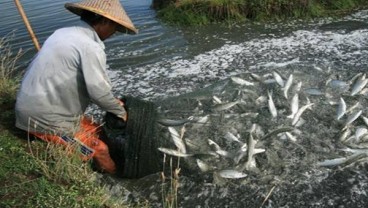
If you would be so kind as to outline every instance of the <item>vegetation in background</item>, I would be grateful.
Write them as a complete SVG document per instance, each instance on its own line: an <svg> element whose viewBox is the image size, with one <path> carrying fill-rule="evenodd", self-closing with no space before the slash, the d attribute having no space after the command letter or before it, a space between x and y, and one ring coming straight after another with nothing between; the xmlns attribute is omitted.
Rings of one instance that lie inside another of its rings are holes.
<svg viewBox="0 0 368 208"><path fill-rule="evenodd" d="M16 63L18 59L23 55L22 51L20 50L14 55L12 51L8 41L10 38L2 37L4 38L0 38L0 105L1 109L8 109L13 107L15 101L15 97L18 86L19 81L19 77L16 72Z"/></svg>
<svg viewBox="0 0 368 208"><path fill-rule="evenodd" d="M368 8L368 0L153 0L153 7L158 9L158 17L171 24L186 25L201 25L216 22L239 22L249 20L263 21L264 20L281 20L289 18L311 18L327 16L335 16L351 12L356 9L364 8Z"/></svg>
<svg viewBox="0 0 368 208"><path fill-rule="evenodd" d="M14 123L15 119L14 110L15 97L19 84L19 80L20 74L17 74L16 62L23 52L20 51L14 55L8 42L9 38L4 37L0 39L0 107L1 111L0 116L0 207L20 207L24 208L31 207L122 207L128 207L117 200L110 198L104 188L97 184L94 180L94 173L88 163L82 162L79 156L73 151L68 151L64 148L39 141L29 142L27 134L15 128Z"/></svg>

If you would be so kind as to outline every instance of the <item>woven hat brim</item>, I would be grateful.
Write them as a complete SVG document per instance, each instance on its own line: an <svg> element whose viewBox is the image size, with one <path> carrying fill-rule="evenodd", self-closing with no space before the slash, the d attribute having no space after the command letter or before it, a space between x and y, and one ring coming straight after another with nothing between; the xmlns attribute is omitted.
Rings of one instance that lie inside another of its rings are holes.
<svg viewBox="0 0 368 208"><path fill-rule="evenodd" d="M87 10L105 17L115 22L119 25L117 29L117 31L124 33L132 34L136 34L139 32L138 31L134 26L132 23L128 22L118 19L103 11L93 8L80 5L73 3L66 3L65 6L66 9L79 16L80 16L83 10Z"/></svg>

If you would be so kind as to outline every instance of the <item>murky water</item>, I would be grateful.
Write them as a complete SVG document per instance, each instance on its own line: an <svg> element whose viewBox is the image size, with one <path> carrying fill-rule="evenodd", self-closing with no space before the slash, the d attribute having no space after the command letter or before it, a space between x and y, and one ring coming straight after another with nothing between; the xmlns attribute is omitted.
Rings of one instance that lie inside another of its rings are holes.
<svg viewBox="0 0 368 208"><path fill-rule="evenodd" d="M265 148L265 153L256 154L257 170L244 171L248 174L247 179L223 180L211 173L202 173L196 166L195 159L182 162L191 172L183 172L180 190L180 206L188 207L259 207L268 194L272 194L264 206L272 207L366 207L366 176L367 165L363 157L361 163L350 163L340 168L322 168L315 166L320 161L348 156L350 154L341 150L347 148L367 148L364 144L358 143L353 139L348 144L339 140L344 123L349 116L361 110L361 115L366 117L367 93L351 96L352 82L347 89L339 89L331 85L332 79L347 82L360 72L366 72L368 65L368 11L360 11L339 19L327 19L310 22L295 21L286 23L259 24L251 23L230 26L216 25L202 27L180 28L166 25L155 18L155 12L149 8L151 2L147 0L139 1L122 1L132 20L140 31L139 35L131 36L123 35L115 36L106 42L110 76L113 82L115 95L130 95L162 104L162 114L172 119L181 119L193 115L199 117L209 115L212 124L198 128L195 124L187 126L186 139L192 141L194 146L200 144L200 149L187 148L192 152L209 150L208 138L218 143L222 148L231 152L237 150L239 145L225 140L224 135L229 131L237 135L242 142L249 143L249 130L253 124L259 125L262 133L257 134L259 142L257 148ZM294 77L293 85L299 82L303 83L300 93L300 107L310 102L314 103L313 108L306 110L301 119L304 123L290 132L298 138L291 139L277 134L271 139L264 136L276 129L291 125L291 120L287 118L291 110L290 101L292 94L286 99L281 88L276 84L266 85L255 82L250 75L252 73L271 78L274 70L280 73L285 81L292 73ZM71 24L78 19L63 8L64 1L47 1L24 1L24 7L41 42L57 28ZM0 36L4 35L16 28L14 48L30 49L22 61L27 62L35 52L27 33L12 1L6 0L1 3L0 12L1 23ZM132 189L139 190L141 195L151 200L151 204L159 206L161 190L157 182L158 176L154 175L143 179ZM246 102L221 113L213 111L214 105L212 96L216 96L224 102L231 102L239 99ZM216 168L216 170L238 168L232 160L221 157L203 160ZM348 108L360 103L339 122L334 119L340 96L344 98ZM278 119L272 118L267 102L269 90L273 92L273 97L278 113ZM229 78L235 76L254 82L254 86L240 87L233 83ZM351 127L352 135L366 124L360 118ZM170 98L195 91L200 94L189 94L183 102L180 97L172 99ZM199 90L211 86L201 94Z"/></svg>

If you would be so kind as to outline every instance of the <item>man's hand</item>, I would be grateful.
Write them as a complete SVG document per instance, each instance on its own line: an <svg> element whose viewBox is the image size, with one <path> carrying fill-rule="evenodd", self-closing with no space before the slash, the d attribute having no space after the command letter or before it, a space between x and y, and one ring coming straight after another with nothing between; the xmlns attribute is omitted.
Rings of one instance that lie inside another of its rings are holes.
<svg viewBox="0 0 368 208"><path fill-rule="evenodd" d="M119 99L117 99L119 103L123 108L125 112L125 114L120 117L125 121L123 122L127 122L128 116L128 115L125 109L124 104L125 106L124 102L123 102Z"/></svg>

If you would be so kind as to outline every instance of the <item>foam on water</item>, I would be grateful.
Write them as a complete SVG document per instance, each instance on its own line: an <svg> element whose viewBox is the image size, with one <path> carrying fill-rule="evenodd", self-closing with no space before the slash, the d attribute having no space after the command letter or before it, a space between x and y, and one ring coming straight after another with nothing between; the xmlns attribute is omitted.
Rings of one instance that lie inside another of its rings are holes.
<svg viewBox="0 0 368 208"><path fill-rule="evenodd" d="M297 70L298 66L317 66L323 70L330 68L334 70L364 70L368 64L368 27L351 31L341 30L325 30L317 28L312 30L297 30L284 37L264 38L257 38L240 43L227 43L219 48L202 53L191 58L183 58L179 57L167 58L155 63L135 68L129 68L124 70L112 78L116 91L148 99L157 99L169 96L173 96L189 92L195 89L202 88L219 80L227 78L231 76L249 71L254 72L288 66ZM367 16L366 12L360 12L348 18L356 20L358 18L366 20ZM305 76L310 76L314 73L310 73ZM144 90L141 88L149 88Z"/></svg>

